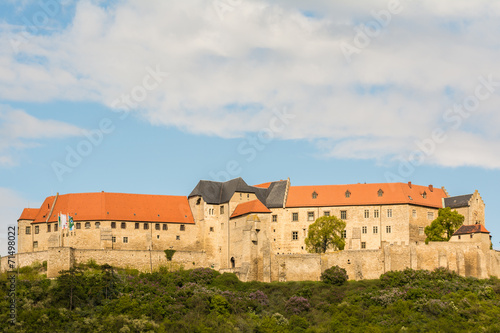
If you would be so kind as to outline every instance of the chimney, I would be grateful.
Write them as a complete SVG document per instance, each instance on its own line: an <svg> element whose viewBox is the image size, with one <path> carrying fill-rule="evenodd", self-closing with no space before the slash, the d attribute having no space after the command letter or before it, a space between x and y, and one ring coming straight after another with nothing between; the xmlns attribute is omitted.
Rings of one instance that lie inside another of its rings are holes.
<svg viewBox="0 0 500 333"><path fill-rule="evenodd" d="M413 187L412 186L412 184L410 180L408 183L409 188Z"/></svg>
<svg viewBox="0 0 500 333"><path fill-rule="evenodd" d="M433 192L433 185L430 185L428 186L430 191Z"/></svg>

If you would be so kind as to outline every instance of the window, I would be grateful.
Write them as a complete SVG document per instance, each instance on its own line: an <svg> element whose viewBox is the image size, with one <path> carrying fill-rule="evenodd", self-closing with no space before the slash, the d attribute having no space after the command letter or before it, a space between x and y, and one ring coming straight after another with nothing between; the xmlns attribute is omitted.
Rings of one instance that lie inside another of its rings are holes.
<svg viewBox="0 0 500 333"><path fill-rule="evenodd" d="M210 215L214 215L214 209L213 208L209 208L208 213Z"/></svg>
<svg viewBox="0 0 500 333"><path fill-rule="evenodd" d="M114 236L112 236L112 242L115 243L116 243L116 237Z"/></svg>
<svg viewBox="0 0 500 333"><path fill-rule="evenodd" d="M178 234L176 237L176 240L180 240L180 236Z"/></svg>
<svg viewBox="0 0 500 333"><path fill-rule="evenodd" d="M162 228L163 228L164 231L168 230L168 228L167 224L163 224Z"/></svg>
<svg viewBox="0 0 500 333"><path fill-rule="evenodd" d="M47 232L51 232L51 226L49 223L47 226Z"/></svg>
<svg viewBox="0 0 500 333"><path fill-rule="evenodd" d="M432 212L428 212L428 220L433 220L434 218L434 213Z"/></svg>
<svg viewBox="0 0 500 333"><path fill-rule="evenodd" d="M155 225L155 230L160 230L160 225L161 224L157 223Z"/></svg>
<svg viewBox="0 0 500 333"><path fill-rule="evenodd" d="M27 235L31 234L31 227L29 226L27 226L25 230L25 232Z"/></svg>
<svg viewBox="0 0 500 333"><path fill-rule="evenodd" d="M76 229L81 229L81 224L82 223L78 222L76 224ZM57 231L56 227L55 230L56 231Z"/></svg>
<svg viewBox="0 0 500 333"><path fill-rule="evenodd" d="M58 225L56 222L54 225L54 231L57 232L58 230Z"/></svg>
<svg viewBox="0 0 500 333"><path fill-rule="evenodd" d="M292 240L298 240L298 231L292 231Z"/></svg>
<svg viewBox="0 0 500 333"><path fill-rule="evenodd" d="M224 206L220 206L220 214L224 214Z"/></svg>
<svg viewBox="0 0 500 333"><path fill-rule="evenodd" d="M387 217L391 218L392 216L392 209L387 209Z"/></svg>
<svg viewBox="0 0 500 333"><path fill-rule="evenodd" d="M277 215L272 215L272 222L277 222L278 218Z"/></svg>
<svg viewBox="0 0 500 333"><path fill-rule="evenodd" d="M144 223L143 225L143 229L146 230L150 229L149 228L149 224L148 223Z"/></svg>
<svg viewBox="0 0 500 333"><path fill-rule="evenodd" d="M324 216L330 216L330 211L324 211Z"/></svg>
<svg viewBox="0 0 500 333"><path fill-rule="evenodd" d="M427 198L427 193L424 191L422 195L422 196L424 199Z"/></svg>
<svg viewBox="0 0 500 333"><path fill-rule="evenodd" d="M379 218L379 211L380 210L376 209L374 211L374 216L375 218Z"/></svg>
<svg viewBox="0 0 500 333"><path fill-rule="evenodd" d="M391 226L386 226L386 233L391 233Z"/></svg>
<svg viewBox="0 0 500 333"><path fill-rule="evenodd" d="M128 237L123 237L123 243L128 243Z"/></svg>
<svg viewBox="0 0 500 333"><path fill-rule="evenodd" d="M95 228L98 229L100 228L100 222L96 222L95 224Z"/></svg>
<svg viewBox="0 0 500 333"><path fill-rule="evenodd" d="M35 234L39 234L39 226L35 226L35 231L34 229L35 233Z"/></svg>
<svg viewBox="0 0 500 333"><path fill-rule="evenodd" d="M135 229L139 229L140 227L140 223L135 223Z"/></svg>
<svg viewBox="0 0 500 333"><path fill-rule="evenodd" d="M318 194L315 192L312 193L312 198L315 199L317 198Z"/></svg>
<svg viewBox="0 0 500 333"><path fill-rule="evenodd" d="M373 226L373 234L378 234L378 226Z"/></svg>
<svg viewBox="0 0 500 333"><path fill-rule="evenodd" d="M416 209L413 209L412 212L412 216L413 218L417 218L417 213Z"/></svg>
<svg viewBox="0 0 500 333"><path fill-rule="evenodd" d="M348 189L345 193L345 197L348 198L350 198L351 193Z"/></svg>
<svg viewBox="0 0 500 333"><path fill-rule="evenodd" d="M121 229L126 229L126 224L127 223L123 222L121 224Z"/></svg>
<svg viewBox="0 0 500 333"><path fill-rule="evenodd" d="M247 192L247 198L249 198L249 194Z"/></svg>
<svg viewBox="0 0 500 333"><path fill-rule="evenodd" d="M424 235L424 227L420 227L418 228L419 234L420 235Z"/></svg>
<svg viewBox="0 0 500 333"><path fill-rule="evenodd" d="M340 210L341 215L341 219L343 220L347 219L347 212L346 210L342 210L341 212Z"/></svg>
<svg viewBox="0 0 500 333"><path fill-rule="evenodd" d="M91 226L90 222L85 222L85 227L86 229L90 229L91 227Z"/></svg>
<svg viewBox="0 0 500 333"><path fill-rule="evenodd" d="M363 234L367 234L367 226L363 226L362 228L362 232Z"/></svg>
<svg viewBox="0 0 500 333"><path fill-rule="evenodd" d="M384 190L380 189L378 191L378 197L382 197L384 192L382 191Z"/></svg>
<svg viewBox="0 0 500 333"><path fill-rule="evenodd" d="M214 232L214 227L210 227L210 232Z"/></svg>
<svg viewBox="0 0 500 333"><path fill-rule="evenodd" d="M33 248L38 248L38 241L34 241L33 244Z"/></svg>
<svg viewBox="0 0 500 333"><path fill-rule="evenodd" d="M341 237L345 239L346 237L347 239L347 234L346 230L343 230L341 233Z"/></svg>
<svg viewBox="0 0 500 333"><path fill-rule="evenodd" d="M112 229L116 228L116 222L111 222L111 228L114 228Z"/></svg>
<svg viewBox="0 0 500 333"><path fill-rule="evenodd" d="M298 221L298 213L292 213L292 221Z"/></svg>
<svg viewBox="0 0 500 333"><path fill-rule="evenodd" d="M314 212L308 212L308 221L314 221Z"/></svg>
<svg viewBox="0 0 500 333"><path fill-rule="evenodd" d="M369 211L370 210L366 209L364 211L364 218L369 218L369 214L370 216L369 212Z"/></svg>
<svg viewBox="0 0 500 333"><path fill-rule="evenodd" d="M361 249L366 249L366 242L361 242Z"/></svg>
<svg viewBox="0 0 500 333"><path fill-rule="evenodd" d="M242 198L242 193L238 194L240 195L240 198Z"/></svg>
<svg viewBox="0 0 500 333"><path fill-rule="evenodd" d="M180 231L185 231L185 225L180 225Z"/></svg>

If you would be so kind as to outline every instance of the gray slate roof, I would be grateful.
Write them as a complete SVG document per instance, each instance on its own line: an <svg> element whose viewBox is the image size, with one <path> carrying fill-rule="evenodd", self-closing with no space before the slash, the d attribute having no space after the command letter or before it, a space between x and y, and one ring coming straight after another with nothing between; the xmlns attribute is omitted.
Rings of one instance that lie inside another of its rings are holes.
<svg viewBox="0 0 500 333"><path fill-rule="evenodd" d="M472 194L467 194L469 195L453 196L455 197L444 198L444 201L445 207L455 208L466 207L469 205L469 201L472 196Z"/></svg>
<svg viewBox="0 0 500 333"><path fill-rule="evenodd" d="M193 190L188 197L201 196L206 203L213 204L220 204L229 202L229 201L235 192L254 193L261 202L269 208L276 208L283 207L283 205L287 182L285 181L278 181L271 183L268 189L250 186L240 177L224 182L220 182L201 180Z"/></svg>

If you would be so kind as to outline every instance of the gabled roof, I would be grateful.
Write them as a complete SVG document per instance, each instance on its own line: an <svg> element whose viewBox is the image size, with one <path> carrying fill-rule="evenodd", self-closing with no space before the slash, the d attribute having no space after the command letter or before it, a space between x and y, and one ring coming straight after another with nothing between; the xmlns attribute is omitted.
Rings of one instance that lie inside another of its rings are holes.
<svg viewBox="0 0 500 333"><path fill-rule="evenodd" d="M453 235L473 234L476 233L490 233L483 225L479 224L474 224L476 225L462 225Z"/></svg>
<svg viewBox="0 0 500 333"><path fill-rule="evenodd" d="M35 219L38 214L40 209L36 208L25 208L22 213L19 219L20 220L35 220Z"/></svg>
<svg viewBox="0 0 500 333"><path fill-rule="evenodd" d="M126 221L149 222L194 223L194 221L187 198L182 196L149 195L116 193L99 192L97 193L82 193L59 195L54 208L50 217L48 216L54 203L55 196L48 197L44 202L38 211L34 223L44 222L48 219L49 222L56 222L59 213L68 214L73 217L74 221Z"/></svg>
<svg viewBox="0 0 500 333"><path fill-rule="evenodd" d="M254 200L247 202L238 204L238 205L231 216L231 218L232 218L252 213L270 213L271 211L263 204L258 200Z"/></svg>
<svg viewBox="0 0 500 333"><path fill-rule="evenodd" d="M188 197L201 196L206 203L219 205L220 204L229 202L235 192L251 193L255 194L260 201L270 208L278 207L282 207L283 205L287 181L282 181L272 182L268 187L262 187L250 186L241 178L236 178L226 182L220 182L201 180L193 190Z"/></svg>
<svg viewBox="0 0 500 333"><path fill-rule="evenodd" d="M463 195L446 198L444 200L445 207L456 208L465 207L469 206L469 202L472 196L472 194L467 194L469 195Z"/></svg>
<svg viewBox="0 0 500 333"><path fill-rule="evenodd" d="M444 190L428 186L422 186L403 183L379 183L377 184L360 184L338 185L306 186L291 186L289 190L286 207L313 207L336 206L368 205L407 204L438 208L442 208L442 199L447 196ZM317 194L316 198L312 198L315 191ZM348 196L345 192L349 192Z"/></svg>

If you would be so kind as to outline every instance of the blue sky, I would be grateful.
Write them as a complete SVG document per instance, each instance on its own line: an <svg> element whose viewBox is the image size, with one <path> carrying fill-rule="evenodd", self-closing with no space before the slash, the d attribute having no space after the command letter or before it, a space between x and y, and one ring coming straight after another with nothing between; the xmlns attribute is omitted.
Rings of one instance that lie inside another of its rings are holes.
<svg viewBox="0 0 500 333"><path fill-rule="evenodd" d="M4 253L7 225L15 223L24 207L38 207L46 196L61 193L100 191L181 195L188 195L199 179L223 180L241 176L250 184L289 178L293 185L331 184L400 181L446 188L451 195L469 194L478 189L486 203L486 226L492 233L495 248L500 249L499 199L500 175L500 112L500 84L499 55L500 5L497 1L378 1L333 2L324 0L300 1L235 1L223 0L171 1L25 0L0 3L0 203L0 253Z"/></svg>

